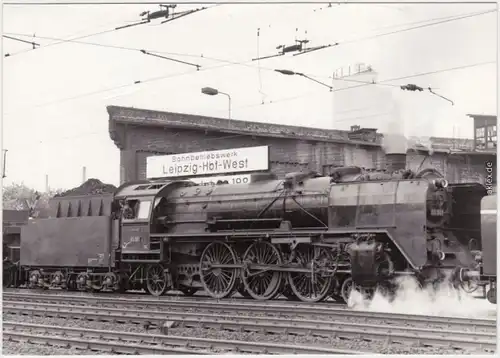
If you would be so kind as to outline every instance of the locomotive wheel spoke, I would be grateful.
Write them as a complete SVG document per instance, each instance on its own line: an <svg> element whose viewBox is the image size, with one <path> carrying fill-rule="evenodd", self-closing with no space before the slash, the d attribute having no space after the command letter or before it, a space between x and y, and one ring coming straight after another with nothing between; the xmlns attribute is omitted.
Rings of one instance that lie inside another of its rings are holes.
<svg viewBox="0 0 500 358"><path fill-rule="evenodd" d="M235 251L228 244L220 242L213 242L206 247L200 259L200 279L206 292L211 296L218 299L227 297L233 294L235 286L238 280L239 270L232 268L212 268L211 264L226 265L230 264L233 265L238 263L237 257Z"/></svg>
<svg viewBox="0 0 500 358"><path fill-rule="evenodd" d="M242 271L242 279L248 294L255 299L260 300L264 300L273 299L279 292L282 282L283 275L280 271L264 270L254 270L246 269ZM243 258L243 262L265 265L277 266L282 264L282 259L280 253L274 245L264 241L252 244L246 251Z"/></svg>
<svg viewBox="0 0 500 358"><path fill-rule="evenodd" d="M353 278L349 276L342 283L340 295L342 299L345 303L348 303L350 297L353 290L359 291L360 289L354 283L352 279Z"/></svg>
<svg viewBox="0 0 500 358"><path fill-rule="evenodd" d="M307 273L288 272L288 281L292 291L301 301L310 302L318 302L324 300L330 293L332 286L332 276L328 276L320 271L320 269L333 261L333 255L326 248L317 248L309 245L304 248L300 248L292 263L296 264L302 268L306 268L311 271Z"/></svg>
<svg viewBox="0 0 500 358"><path fill-rule="evenodd" d="M154 296L160 296L164 294L168 290L169 282L167 273L164 271L164 267L159 264L155 264L149 266L147 270L146 277L146 288L148 293Z"/></svg>
<svg viewBox="0 0 500 358"><path fill-rule="evenodd" d="M473 293L478 290L479 286L479 282L476 280L469 280L471 281L464 282L460 282L460 288L467 293Z"/></svg>

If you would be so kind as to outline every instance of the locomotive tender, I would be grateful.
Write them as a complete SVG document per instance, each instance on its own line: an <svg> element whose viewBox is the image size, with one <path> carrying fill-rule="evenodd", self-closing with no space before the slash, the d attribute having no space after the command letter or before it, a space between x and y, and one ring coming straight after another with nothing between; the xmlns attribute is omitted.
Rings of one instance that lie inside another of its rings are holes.
<svg viewBox="0 0 500 358"><path fill-rule="evenodd" d="M485 295L489 302L496 304L497 298L497 284L496 280L497 276L497 244L497 195L492 193L482 198L481 209L481 230L483 242L482 249L482 263L480 270L479 285L483 285ZM486 285L489 285L489 289L486 293Z"/></svg>
<svg viewBox="0 0 500 358"><path fill-rule="evenodd" d="M414 275L423 284L436 282L450 277L461 282L480 275L476 260L469 247L472 241L481 249L481 200L486 194L485 187L477 183L450 184L434 169L426 169L417 173L405 169L391 173L366 171L358 167L338 167L329 177L313 173L289 173L284 180L279 180L271 173L253 174L250 184L201 186L187 180L147 180L123 184L112 194L52 198L50 218L31 220L22 230L20 265L12 274L16 285L26 284L33 288L61 287L71 290L109 290L120 291L142 289L157 297L174 288L189 296L201 289L214 298L230 297L235 292L260 300L272 299L282 294L292 299L316 302L331 296L347 302L351 289L358 286L370 290L379 287L389 288L394 278L403 275Z"/></svg>

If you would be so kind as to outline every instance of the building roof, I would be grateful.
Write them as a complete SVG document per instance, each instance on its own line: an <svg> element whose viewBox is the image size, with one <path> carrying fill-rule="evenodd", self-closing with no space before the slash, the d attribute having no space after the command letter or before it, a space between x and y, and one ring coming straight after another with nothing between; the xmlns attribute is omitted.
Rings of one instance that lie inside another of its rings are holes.
<svg viewBox="0 0 500 358"><path fill-rule="evenodd" d="M349 131L305 127L237 120L229 120L225 118L220 118L188 114L157 111L137 108L112 106L108 106L107 109L110 120L110 132L113 130L116 123L123 123L139 125L155 126L201 130L206 131L206 130L236 134L243 134L274 137L275 138L284 138L308 140L326 141L373 146L380 146L379 143L364 141L357 141L349 140L348 135ZM116 144L120 147L120 143Z"/></svg>
<svg viewBox="0 0 500 358"><path fill-rule="evenodd" d="M116 129L116 124L125 124L141 126L150 126L166 128L178 128L227 133L292 139L342 143L356 145L380 147L383 135L377 132L375 141L350 140L349 135L353 131L343 130L325 129L256 122L251 121L231 120L220 118L181 113L159 111L129 107L113 106L107 106L107 111L109 115L109 128L110 136L119 148L123 148L124 144ZM473 139L430 137L428 143L420 143L419 138L407 138L411 149L422 151L428 151L429 142L433 151L447 153L468 152L473 151ZM360 130L372 131L376 128L360 128Z"/></svg>
<svg viewBox="0 0 500 358"><path fill-rule="evenodd" d="M475 119L479 119L491 121L497 121L497 116L495 115L476 114L467 114L467 116L472 118Z"/></svg>

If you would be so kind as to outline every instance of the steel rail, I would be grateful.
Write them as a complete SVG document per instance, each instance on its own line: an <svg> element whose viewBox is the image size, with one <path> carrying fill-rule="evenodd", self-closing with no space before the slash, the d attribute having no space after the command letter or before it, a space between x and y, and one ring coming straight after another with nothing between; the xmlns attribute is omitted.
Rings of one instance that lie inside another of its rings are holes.
<svg viewBox="0 0 500 358"><path fill-rule="evenodd" d="M26 301L64 303L78 303L84 305L94 304L114 308L125 307L163 309L197 309L222 313L253 313L264 314L268 313L282 315L305 316L316 316L327 317L332 320L354 318L358 321L379 320L386 324L421 325L427 326L433 324L445 326L449 329L461 329L465 327L496 332L496 319L483 319L460 317L445 317L360 311L355 311L340 307L316 307L311 305L297 304L263 305L258 302L246 303L237 302L197 301L150 299L142 299L138 300L126 298L118 298L87 296L40 294L10 294L3 293L4 303L13 299L17 301Z"/></svg>
<svg viewBox="0 0 500 358"><path fill-rule="evenodd" d="M78 297L89 297L96 298L101 297L111 299L113 298L124 299L154 301L155 299L168 300L182 300L186 302L225 302L256 303L265 306L270 306L287 304L308 307L329 306L333 305L341 309L347 309L346 304L332 299L326 299L320 302L315 302L291 301L283 296L270 300L262 301L258 301L252 298L243 297L238 294L222 299L217 299L205 294L193 296L186 296L179 291L170 291L161 296L161 298L152 296L146 292L140 291L127 291L123 293L118 293L110 291L100 291L96 292L82 291L69 291L59 288L44 290L38 288L34 289L24 288L4 288L3 295L22 295L67 296L78 295Z"/></svg>
<svg viewBox="0 0 500 358"><path fill-rule="evenodd" d="M211 350L216 349L240 353L263 354L368 354L367 352L363 352L347 350L306 346L260 342L250 342L231 340L225 340L165 335L115 331L109 331L69 327L21 323L8 321L3 321L3 328L9 328L8 332L12 333L21 330L30 330L29 334L36 332L44 334L54 334L70 338L78 338L82 341L86 341L88 338L93 339L126 342L132 342L135 344L159 345L176 347L184 349L187 354L196 353L200 353L192 349L200 349L208 351L209 355Z"/></svg>
<svg viewBox="0 0 500 358"><path fill-rule="evenodd" d="M64 317L80 319L84 318L104 321L142 323L155 326L160 326L166 321L178 321L185 327L196 327L211 328L219 330L256 331L267 333L290 334L296 335L337 337L368 340L383 340L389 343L404 343L411 342L426 346L445 346L459 349L466 348L485 350L494 350L496 346L496 333L486 332L475 332L453 331L448 330L363 324L337 321L330 323L323 320L305 320L268 317L254 317L228 316L217 314L211 314L155 311L122 309L95 307L63 306L50 304L28 303L23 302L17 303L3 301L3 312L59 317Z"/></svg>
<svg viewBox="0 0 500 358"><path fill-rule="evenodd" d="M35 334L13 331L3 330L3 339L12 341L46 345L55 345L75 348L83 350L101 351L113 353L138 355L143 354L151 355L162 354L178 354L182 355L201 354L211 354L194 350L156 346L151 346L140 344L133 344L122 342L113 342L90 340L82 341L82 338L77 338L50 336L42 336Z"/></svg>

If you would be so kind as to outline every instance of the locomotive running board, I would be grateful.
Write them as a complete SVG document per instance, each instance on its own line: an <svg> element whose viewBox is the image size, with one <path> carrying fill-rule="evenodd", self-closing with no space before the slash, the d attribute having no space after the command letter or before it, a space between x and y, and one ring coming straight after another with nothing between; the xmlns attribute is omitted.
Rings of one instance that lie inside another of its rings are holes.
<svg viewBox="0 0 500 358"><path fill-rule="evenodd" d="M311 243L313 238L309 237L289 237L287 238L271 238L271 243L274 244L291 244L296 245L302 243Z"/></svg>

